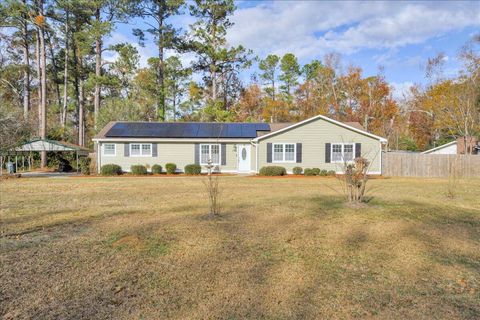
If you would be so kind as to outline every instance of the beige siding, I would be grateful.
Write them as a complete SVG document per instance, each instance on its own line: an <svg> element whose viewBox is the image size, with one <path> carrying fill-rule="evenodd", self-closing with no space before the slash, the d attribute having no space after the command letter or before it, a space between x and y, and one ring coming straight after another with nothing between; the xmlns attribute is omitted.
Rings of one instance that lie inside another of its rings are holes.
<svg viewBox="0 0 480 320"><path fill-rule="evenodd" d="M342 171L342 164L330 163L325 163L325 143L362 143L362 156L371 161L370 173L381 173L381 145L379 140L364 135L321 119L317 119L292 129L282 132L259 141L258 152L259 170L262 166L273 165L279 165L285 167L290 173L295 166L306 168L311 168L315 167L328 170ZM302 163L267 163L267 143L302 143Z"/></svg>
<svg viewBox="0 0 480 320"><path fill-rule="evenodd" d="M130 171L130 166L138 164L144 165L148 168L155 164L159 164L164 168L166 163L175 163L180 171L183 171L185 166L195 162L195 143L169 142L161 142L157 143L158 157L137 157L133 156L125 157L124 152L124 144L129 142L115 142L116 146L116 156L105 156L101 152L100 159L100 165L109 164L116 164L121 166L123 171ZM235 149L233 143L227 143L226 160L226 165L220 167L222 171L236 171L237 167L237 161Z"/></svg>

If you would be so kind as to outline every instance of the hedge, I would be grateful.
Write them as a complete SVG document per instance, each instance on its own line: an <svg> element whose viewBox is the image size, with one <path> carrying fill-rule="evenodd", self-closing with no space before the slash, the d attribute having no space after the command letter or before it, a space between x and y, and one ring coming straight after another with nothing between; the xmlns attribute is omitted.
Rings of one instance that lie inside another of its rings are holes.
<svg viewBox="0 0 480 320"><path fill-rule="evenodd" d="M294 167L292 171L293 173L293 174L297 175L301 175L303 171L304 170L300 167Z"/></svg>
<svg viewBox="0 0 480 320"><path fill-rule="evenodd" d="M167 163L165 166L167 174L175 174L176 172L177 167L176 164L172 163Z"/></svg>
<svg viewBox="0 0 480 320"><path fill-rule="evenodd" d="M197 164L188 164L190 165L186 165L184 169L185 174L196 175L202 174L201 173L201 166Z"/></svg>
<svg viewBox="0 0 480 320"><path fill-rule="evenodd" d="M122 174L122 170L120 166L115 164L106 164L102 166L100 171L101 175L107 176L120 175Z"/></svg>
<svg viewBox="0 0 480 320"><path fill-rule="evenodd" d="M286 170L284 167L278 166L265 166L260 169L259 175L266 176L281 176L286 175Z"/></svg>
<svg viewBox="0 0 480 320"><path fill-rule="evenodd" d="M312 168L312 170L315 176L319 176L321 171L319 168Z"/></svg>
<svg viewBox="0 0 480 320"><path fill-rule="evenodd" d="M336 174L337 173L333 170L329 170L327 173L328 176L335 176Z"/></svg>
<svg viewBox="0 0 480 320"><path fill-rule="evenodd" d="M81 173L85 175L90 175L90 172L91 158L87 157L83 157L79 159L79 165Z"/></svg>
<svg viewBox="0 0 480 320"><path fill-rule="evenodd" d="M137 175L146 175L147 173L147 168L143 165L132 165L131 168L131 173Z"/></svg>
<svg viewBox="0 0 480 320"><path fill-rule="evenodd" d="M151 169L152 173L154 174L158 174L162 173L162 166L158 164L154 164Z"/></svg>
<svg viewBox="0 0 480 320"><path fill-rule="evenodd" d="M315 174L314 170L310 168L306 168L305 170L304 168L304 175L307 176L315 176Z"/></svg>

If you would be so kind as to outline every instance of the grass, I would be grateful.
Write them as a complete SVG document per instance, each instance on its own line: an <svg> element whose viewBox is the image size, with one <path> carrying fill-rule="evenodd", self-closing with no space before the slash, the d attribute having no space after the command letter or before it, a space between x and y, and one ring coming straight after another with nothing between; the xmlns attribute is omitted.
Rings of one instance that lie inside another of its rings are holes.
<svg viewBox="0 0 480 320"><path fill-rule="evenodd" d="M480 315L480 180L459 181L455 199L446 198L448 180L393 179L373 180L369 183L372 200L365 206L344 205L337 180L325 178L297 179L258 179L246 177L221 177L223 213L216 219L207 218L208 206L201 177L134 177L126 179L119 178L13 179L0 181L0 209L1 227L0 250L0 315L5 319L28 318L55 318L68 319L87 318L141 319L164 318L195 319L248 319L375 318L380 319L455 318L472 319Z"/></svg>

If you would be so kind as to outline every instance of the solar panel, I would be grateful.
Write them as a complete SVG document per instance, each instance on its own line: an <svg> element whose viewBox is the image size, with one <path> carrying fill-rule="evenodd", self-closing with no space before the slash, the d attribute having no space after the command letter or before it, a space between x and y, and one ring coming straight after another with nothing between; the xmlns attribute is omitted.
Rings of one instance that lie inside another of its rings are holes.
<svg viewBox="0 0 480 320"><path fill-rule="evenodd" d="M270 131L270 127L268 123L204 123L200 122L194 123L185 123L181 122L173 123L147 122L120 122L114 124L108 131L105 136L108 137L127 137L150 138L253 138L257 137L257 131Z"/></svg>

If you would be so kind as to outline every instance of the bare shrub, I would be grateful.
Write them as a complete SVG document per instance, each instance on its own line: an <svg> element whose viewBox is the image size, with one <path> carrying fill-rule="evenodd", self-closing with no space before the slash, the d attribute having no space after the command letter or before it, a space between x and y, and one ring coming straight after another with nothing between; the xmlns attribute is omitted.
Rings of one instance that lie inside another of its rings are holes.
<svg viewBox="0 0 480 320"><path fill-rule="evenodd" d="M219 176L212 173L218 170L217 166L213 165L211 160L209 160L207 165L205 166L207 170L207 175L204 181L205 188L207 195L209 203L209 216L214 217L220 215L221 210L220 201L220 196L221 192L219 180Z"/></svg>
<svg viewBox="0 0 480 320"><path fill-rule="evenodd" d="M341 183L343 193L347 201L351 203L358 203L365 202L365 197L366 187L368 180L368 176L367 174L370 164L368 160L362 157L358 157L353 160L353 163L344 163L343 168L343 174L337 176L337 177Z"/></svg>
<svg viewBox="0 0 480 320"><path fill-rule="evenodd" d="M458 186L458 182L459 174L458 169L457 158L455 158L453 162L449 163L448 172L448 180L446 186L446 196L451 199L455 198Z"/></svg>

